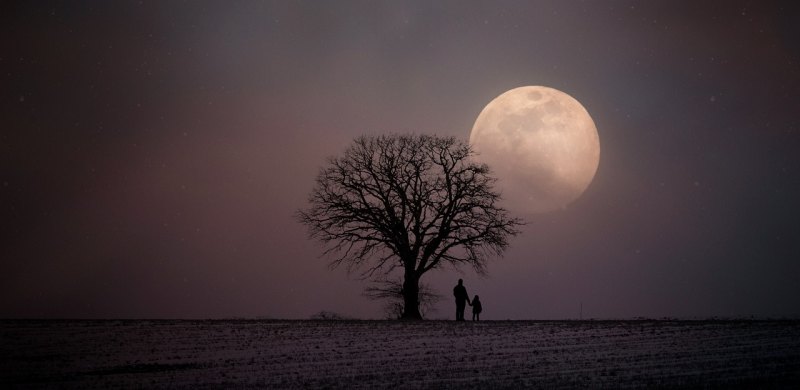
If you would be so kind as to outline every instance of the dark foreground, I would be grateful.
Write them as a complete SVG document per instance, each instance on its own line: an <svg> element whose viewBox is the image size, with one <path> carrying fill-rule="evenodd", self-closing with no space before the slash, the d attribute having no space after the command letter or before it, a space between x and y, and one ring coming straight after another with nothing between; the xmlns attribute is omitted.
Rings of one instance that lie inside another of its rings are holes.
<svg viewBox="0 0 800 390"><path fill-rule="evenodd" d="M800 388L800 322L794 321L514 321L462 323L436 321L415 323L376 321L0 321L0 388L59 388L160 387L179 388L230 387L307 388L325 387L346 388L510 388L641 387Z"/></svg>

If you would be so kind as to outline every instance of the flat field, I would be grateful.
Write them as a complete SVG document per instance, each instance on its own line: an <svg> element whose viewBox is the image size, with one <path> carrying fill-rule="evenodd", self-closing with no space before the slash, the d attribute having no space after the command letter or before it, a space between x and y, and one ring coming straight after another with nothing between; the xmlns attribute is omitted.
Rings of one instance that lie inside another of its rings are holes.
<svg viewBox="0 0 800 390"><path fill-rule="evenodd" d="M745 388L800 388L800 321L494 321L457 323L450 321L403 322L381 321L172 320L46 321L0 320L0 388L109 388L120 387L217 388L221 387L310 388L674 388L678 387Z"/></svg>

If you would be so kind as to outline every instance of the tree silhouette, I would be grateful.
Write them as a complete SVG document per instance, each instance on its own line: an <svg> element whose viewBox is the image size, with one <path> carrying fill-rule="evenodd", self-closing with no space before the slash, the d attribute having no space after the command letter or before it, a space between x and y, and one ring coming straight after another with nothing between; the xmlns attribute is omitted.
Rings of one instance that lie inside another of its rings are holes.
<svg viewBox="0 0 800 390"><path fill-rule="evenodd" d="M333 256L331 267L346 266L348 271L360 270L362 278L383 278L397 269L402 270L403 319L422 319L419 308L420 279L426 272L447 265L457 268L463 265L471 266L478 274L485 274L486 260L492 255L500 255L508 245L508 237L518 234L522 220L509 216L506 210L498 206L499 194L493 190L494 179L489 175L489 168L472 160L473 153L468 145L454 138L425 135L387 135L375 137L365 136L357 138L341 157L332 157L320 171L309 197L310 208L298 211L299 221L308 227L310 236L328 245L324 254Z"/></svg>

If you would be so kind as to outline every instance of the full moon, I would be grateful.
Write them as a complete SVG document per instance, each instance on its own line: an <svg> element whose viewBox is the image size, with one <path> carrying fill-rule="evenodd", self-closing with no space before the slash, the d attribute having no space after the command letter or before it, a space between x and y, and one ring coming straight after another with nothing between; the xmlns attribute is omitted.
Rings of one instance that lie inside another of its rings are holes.
<svg viewBox="0 0 800 390"><path fill-rule="evenodd" d="M477 153L476 159L489 165L498 181L497 185L506 207L514 211L530 213L542 213L562 209L581 196L593 179L598 167L600 152L599 138L595 124L585 108L575 99L563 92L552 88L540 86L524 86L507 91L493 100L482 110L471 131L470 143Z"/></svg>

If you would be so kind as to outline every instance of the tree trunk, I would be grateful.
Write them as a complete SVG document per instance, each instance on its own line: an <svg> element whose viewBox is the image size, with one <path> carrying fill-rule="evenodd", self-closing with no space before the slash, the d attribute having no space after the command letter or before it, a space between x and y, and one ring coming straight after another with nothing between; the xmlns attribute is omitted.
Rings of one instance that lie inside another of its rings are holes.
<svg viewBox="0 0 800 390"><path fill-rule="evenodd" d="M419 277L413 272L406 272L403 287L403 291L404 307L401 319L406 320L421 320L422 316L419 310Z"/></svg>

